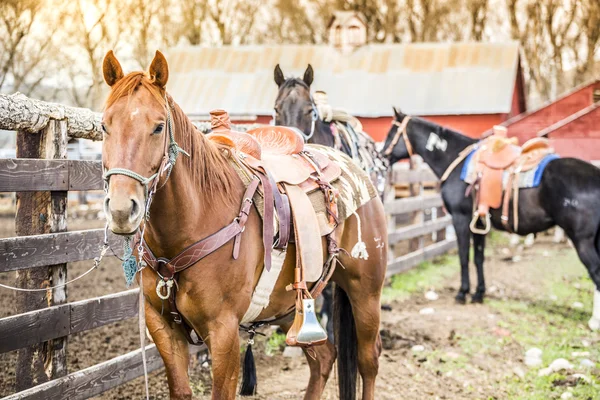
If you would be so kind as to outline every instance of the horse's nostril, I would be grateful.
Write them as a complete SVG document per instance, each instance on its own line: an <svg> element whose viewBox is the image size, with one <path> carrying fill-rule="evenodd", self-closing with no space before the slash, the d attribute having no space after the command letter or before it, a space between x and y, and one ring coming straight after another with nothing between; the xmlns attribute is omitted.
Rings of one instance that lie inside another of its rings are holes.
<svg viewBox="0 0 600 400"><path fill-rule="evenodd" d="M110 199L109 197L105 197L104 203L104 207L105 211L109 211L109 207Z"/></svg>
<svg viewBox="0 0 600 400"><path fill-rule="evenodd" d="M132 204L131 211L131 216L133 217L137 216L137 215L139 211L139 205L137 201L133 199L131 200Z"/></svg>

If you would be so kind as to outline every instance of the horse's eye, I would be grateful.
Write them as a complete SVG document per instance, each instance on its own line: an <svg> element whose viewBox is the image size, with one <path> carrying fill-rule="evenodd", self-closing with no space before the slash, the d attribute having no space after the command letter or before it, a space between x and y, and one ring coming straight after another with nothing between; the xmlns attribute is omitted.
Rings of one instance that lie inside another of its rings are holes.
<svg viewBox="0 0 600 400"><path fill-rule="evenodd" d="M108 132L105 124L103 123L101 123L101 128L104 133L108 134Z"/></svg>
<svg viewBox="0 0 600 400"><path fill-rule="evenodd" d="M164 124L159 124L155 129L153 132L154 135L162 133L164 126Z"/></svg>
<svg viewBox="0 0 600 400"><path fill-rule="evenodd" d="M278 108L274 108L274 112L277 114L279 114L279 109Z"/></svg>

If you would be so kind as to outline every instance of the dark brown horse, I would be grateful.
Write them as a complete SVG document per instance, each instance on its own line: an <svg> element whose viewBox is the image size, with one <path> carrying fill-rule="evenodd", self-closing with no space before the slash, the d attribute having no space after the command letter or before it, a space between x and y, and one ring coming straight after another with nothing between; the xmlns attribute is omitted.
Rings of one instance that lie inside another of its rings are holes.
<svg viewBox="0 0 600 400"><path fill-rule="evenodd" d="M210 140L198 132L180 108L166 92L168 65L162 54L158 51L147 73L136 71L125 76L114 54L110 51L103 62L104 79L111 88L103 117L103 163L108 172L109 185L105 205L109 228L116 234L131 235L145 225L144 241L156 256L173 258L188 246L208 237L234 221L239 212L247 188L234 170L231 159L235 155L228 146ZM251 207L242 235L238 259L233 259L234 240L230 241L179 274L176 301L179 313L207 345L211 353L213 376L212 399L235 399L240 363L238 330L264 266L262 221L256 209ZM337 268L332 277L340 289L337 317L336 347L329 343L313 348L307 358L311 373L305 398L319 400L338 352L340 399L355 398L357 369L363 381L362 399L373 399L381 345L379 334L380 298L386 267L386 246L381 244L387 236L385 215L381 201L376 197L358 208L357 213L363 221L361 233L369 254L368 260L353 258L342 253L339 259L345 268ZM153 268L142 268L147 327L164 361L172 399L192 399L188 371L188 341L181 325L174 324L169 315L170 304L162 304L156 289L159 278ZM284 287L294 281L295 247L290 243L282 270L267 307L258 315L257 320L283 316L294 306L296 295ZM340 248L350 249L357 241L359 225L357 217L349 217L337 227ZM178 154L178 148L168 146L168 134L189 156ZM157 188L149 209L145 210L148 191ZM290 329L291 320L280 323L284 330ZM359 177L367 186L369 178L363 174ZM147 210L150 217L143 223Z"/></svg>

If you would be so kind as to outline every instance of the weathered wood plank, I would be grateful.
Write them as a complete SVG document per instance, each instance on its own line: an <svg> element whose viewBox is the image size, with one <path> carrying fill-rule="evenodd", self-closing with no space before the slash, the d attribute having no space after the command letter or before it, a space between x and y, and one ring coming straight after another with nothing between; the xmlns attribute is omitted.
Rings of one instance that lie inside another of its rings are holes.
<svg viewBox="0 0 600 400"><path fill-rule="evenodd" d="M431 181L432 183L439 180L429 167L423 166L418 169L413 170L409 169L399 168L393 168L393 182L398 184L407 183L418 183Z"/></svg>
<svg viewBox="0 0 600 400"><path fill-rule="evenodd" d="M115 322L135 317L138 313L138 306L139 288L118 293L50 307L0 319L0 353L14 350L31 345L100 327Z"/></svg>
<svg viewBox="0 0 600 400"><path fill-rule="evenodd" d="M388 234L388 244L395 244L401 241L433 233L442 229L452 224L452 220L451 216L445 216L435 220L431 220L424 223L423 224L406 226Z"/></svg>
<svg viewBox="0 0 600 400"><path fill-rule="evenodd" d="M424 248L397 258L388 263L386 275L387 277L404 272L414 267L422 262L443 254L456 247L456 239L445 240L444 241L435 243Z"/></svg>
<svg viewBox="0 0 600 400"><path fill-rule="evenodd" d="M134 289L93 299L76 302L70 304L70 334L76 333L92 329L112 323L134 317L138 314L138 307L139 289Z"/></svg>
<svg viewBox="0 0 600 400"><path fill-rule="evenodd" d="M90 230L38 235L0 239L0 272L24 269L54 264L94 259L98 255L104 239L104 229L99 229ZM109 242L113 251L121 257L123 238L109 232ZM107 255L111 256L110 250Z"/></svg>
<svg viewBox="0 0 600 400"><path fill-rule="evenodd" d="M7 192L18 191L22 192L35 191L99 190L103 188L101 161L67 160L23 159L0 159L0 192Z"/></svg>
<svg viewBox="0 0 600 400"><path fill-rule="evenodd" d="M59 337L68 335L70 330L69 323L69 306L66 304L55 306L0 319L0 353L11 351L50 340Z"/></svg>
<svg viewBox="0 0 600 400"><path fill-rule="evenodd" d="M143 370L141 350L136 350L96 365L26 390L6 397L2 400L61 400L66 399L73 400L88 399L131 380L143 375ZM164 367L156 346L153 344L146 347L148 373Z"/></svg>
<svg viewBox="0 0 600 400"><path fill-rule="evenodd" d="M79 191L92 190L99 190L104 189L102 175L102 163L98 161L70 160L69 163L69 186L68 190L75 190Z"/></svg>
<svg viewBox="0 0 600 400"><path fill-rule="evenodd" d="M0 192L31 191L41 191L68 190L68 166L65 161L55 160L27 159L24 158L20 159L0 159Z"/></svg>
<svg viewBox="0 0 600 400"><path fill-rule="evenodd" d="M397 199L389 203L385 204L385 211L390 214L401 214L419 210L442 206L443 202L440 194L433 195L428 195Z"/></svg>

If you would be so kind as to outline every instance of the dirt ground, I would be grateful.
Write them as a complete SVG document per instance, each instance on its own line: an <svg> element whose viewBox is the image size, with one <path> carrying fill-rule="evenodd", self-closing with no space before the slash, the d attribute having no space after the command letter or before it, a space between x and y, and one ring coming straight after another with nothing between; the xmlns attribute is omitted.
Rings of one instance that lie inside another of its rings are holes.
<svg viewBox="0 0 600 400"><path fill-rule="evenodd" d="M376 399L557 399L567 392L577 399L600 399L599 385L600 335L589 331L586 324L591 311L592 287L585 270L568 244L553 244L549 236L540 236L532 248L522 249L514 259L509 258L505 236L496 234L489 243L486 258L487 302L482 305L456 305L453 298L459 285L457 256L453 254L392 279L384 292L381 330L384 346L377 383ZM304 357L283 357L282 336L268 328L269 338L259 338L255 351L259 382L257 399L297 399L302 397L309 375ZM136 349L138 345L137 320L132 319L69 337L68 369L72 372ZM71 301L117 292L126 289L119 263L113 258L106 261L101 269L70 287L68 295ZM197 399L210 398L210 360L194 360L190 370L193 390ZM0 354L0 397L13 393L16 352ZM143 381L138 379L95 398L100 399L143 398ZM169 398L164 372L157 372L150 375L151 394L154 399ZM538 371L560 356L573 363L573 368L543 377L538 376ZM525 352L533 346L543 350L542 365L530 369L524 364ZM0 290L0 317L12 315L13 293ZM3 218L0 222L0 237L13 236L12 219ZM336 379L334 373L325 390L324 399L337 399ZM69 230L89 228L101 222L97 221L70 221ZM68 268L72 278L89 267L89 262L79 262ZM13 283L15 274L0 274L0 283ZM426 300L424 293L433 289L440 297L436 300ZM594 365L586 368L578 366L582 357L589 359ZM590 383L572 376L574 372L584 374Z"/></svg>

